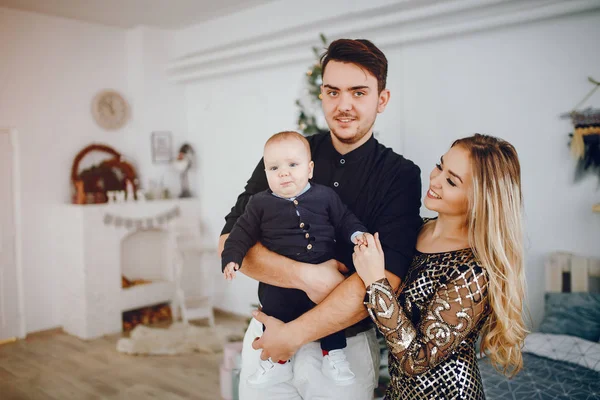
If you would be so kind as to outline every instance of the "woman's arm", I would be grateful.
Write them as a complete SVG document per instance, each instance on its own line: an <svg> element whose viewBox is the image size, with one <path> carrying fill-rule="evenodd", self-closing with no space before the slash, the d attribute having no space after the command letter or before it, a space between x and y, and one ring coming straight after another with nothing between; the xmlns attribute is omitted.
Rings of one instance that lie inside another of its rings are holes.
<svg viewBox="0 0 600 400"><path fill-rule="evenodd" d="M441 282L435 295L429 303L417 327L409 319L398 301L395 291L383 274L385 258L378 235L365 234L368 245L356 245L353 257L356 270L367 288L365 303L370 316L384 336L391 353L397 358L404 373L414 375L422 373L437 365L447 357L477 325L481 318L486 316L487 276L482 268L475 264L456 268L448 282Z"/></svg>
<svg viewBox="0 0 600 400"><path fill-rule="evenodd" d="M477 325L481 318L486 316L487 278L482 268L475 266L461 272L457 270L450 282L441 284L434 297L427 306L427 310L421 317L420 323L416 326L410 320L399 303L394 292L386 279L380 279L367 287L367 300L365 304L371 317L384 336L390 351L398 360L403 372L410 375L420 374L434 367L447 358Z"/></svg>

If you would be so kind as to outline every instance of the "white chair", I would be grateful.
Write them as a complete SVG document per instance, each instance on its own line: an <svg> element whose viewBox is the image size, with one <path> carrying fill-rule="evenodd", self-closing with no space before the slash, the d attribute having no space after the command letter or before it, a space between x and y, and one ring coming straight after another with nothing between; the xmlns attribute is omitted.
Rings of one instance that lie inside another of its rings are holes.
<svg viewBox="0 0 600 400"><path fill-rule="evenodd" d="M183 222L179 222L173 229L175 245L174 264L177 306L181 312L181 316L184 323L188 324L190 320L202 319L207 318L210 326L214 326L213 297L215 269L219 267L219 262L216 246L206 246L206 240L201 234L200 226Z"/></svg>

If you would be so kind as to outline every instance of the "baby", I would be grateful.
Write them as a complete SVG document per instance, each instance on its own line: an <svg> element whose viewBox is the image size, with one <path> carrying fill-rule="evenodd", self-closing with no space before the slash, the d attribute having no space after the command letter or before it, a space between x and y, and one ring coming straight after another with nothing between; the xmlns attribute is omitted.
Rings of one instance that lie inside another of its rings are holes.
<svg viewBox="0 0 600 400"><path fill-rule="evenodd" d="M300 133L285 131L273 135L265 144L263 156L267 180L270 189L256 194L249 201L244 212L238 219L225 243L222 255L222 268L226 279L232 280L248 250L258 241L270 250L300 262L318 264L334 258L336 237L356 244L363 243L363 232L368 231L347 208L334 190L326 186L310 183L314 167L308 141ZM264 313L286 322L296 319L315 305L303 291L273 286L260 282L259 287L259 299ZM355 378L343 349L347 346L345 332L339 331L320 340L323 356L322 373L339 385L352 384ZM248 378L248 383L255 387L265 387L290 380L293 376L291 362L266 360L261 362L258 370Z"/></svg>

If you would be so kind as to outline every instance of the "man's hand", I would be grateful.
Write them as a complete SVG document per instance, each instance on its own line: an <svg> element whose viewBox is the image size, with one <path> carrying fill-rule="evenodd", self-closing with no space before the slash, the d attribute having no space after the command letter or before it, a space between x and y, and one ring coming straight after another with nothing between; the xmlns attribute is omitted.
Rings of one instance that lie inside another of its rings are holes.
<svg viewBox="0 0 600 400"><path fill-rule="evenodd" d="M340 270L348 271L344 265L333 259L320 264L303 264L301 271L302 289L314 303L319 304L336 287L345 279Z"/></svg>
<svg viewBox="0 0 600 400"><path fill-rule="evenodd" d="M260 322L265 326L263 335L252 343L252 346L255 350L262 349L261 358L263 360L270 358L275 361L282 360L282 361L289 360L301 346L299 339L295 337L294 332L283 322L273 317L267 315L259 311L255 311L251 314Z"/></svg>

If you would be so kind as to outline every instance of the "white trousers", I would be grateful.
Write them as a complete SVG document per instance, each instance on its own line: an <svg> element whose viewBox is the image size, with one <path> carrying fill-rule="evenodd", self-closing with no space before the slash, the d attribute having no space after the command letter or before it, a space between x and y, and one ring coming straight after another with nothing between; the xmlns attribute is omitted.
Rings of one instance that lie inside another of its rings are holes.
<svg viewBox="0 0 600 400"><path fill-rule="evenodd" d="M373 392L378 380L380 358L378 345L374 328L347 339L347 347L344 349L352 371L356 374L356 380L354 384L347 386L338 386L322 374L321 369L323 357L319 342L311 342L301 347L292 359L292 365L294 377L291 381L260 389L254 389L247 384L247 378L259 368L261 350L254 350L251 345L255 338L262 336L262 324L253 318L250 323L244 338L242 353L242 366L240 375L239 400L373 400Z"/></svg>

